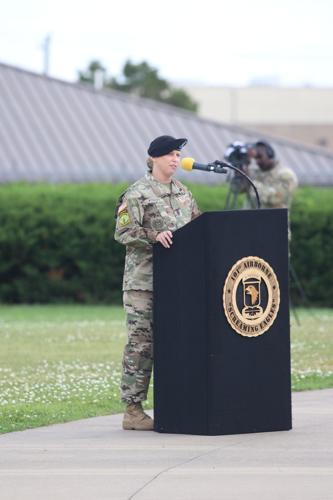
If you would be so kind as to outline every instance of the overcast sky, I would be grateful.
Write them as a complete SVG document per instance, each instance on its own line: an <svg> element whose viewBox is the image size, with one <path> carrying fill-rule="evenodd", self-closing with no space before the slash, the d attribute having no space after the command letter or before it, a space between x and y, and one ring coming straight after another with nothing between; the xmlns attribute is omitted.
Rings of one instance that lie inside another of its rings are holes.
<svg viewBox="0 0 333 500"><path fill-rule="evenodd" d="M111 76L118 76L126 59L138 62L145 60L158 69L160 75L175 83L245 86L254 81L266 81L287 86L293 85L333 86L333 0L204 0L171 0L163 2L156 0L85 0L3 0L1 8L0 61L41 73L43 69L43 58L42 43L47 34L51 34L49 75L69 81L76 81L78 70L85 69L92 59L101 60Z"/></svg>

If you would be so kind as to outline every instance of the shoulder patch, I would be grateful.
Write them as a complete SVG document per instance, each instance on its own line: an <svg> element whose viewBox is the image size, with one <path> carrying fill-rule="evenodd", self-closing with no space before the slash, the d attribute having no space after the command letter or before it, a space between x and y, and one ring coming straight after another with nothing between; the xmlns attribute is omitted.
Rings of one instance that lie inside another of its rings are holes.
<svg viewBox="0 0 333 500"><path fill-rule="evenodd" d="M119 227L124 227L131 223L131 218L128 211L127 206L127 202L126 205L122 210L118 211L118 217Z"/></svg>
<svg viewBox="0 0 333 500"><path fill-rule="evenodd" d="M122 202L118 209L118 215L127 208L127 201L123 201L125 202Z"/></svg>
<svg viewBox="0 0 333 500"><path fill-rule="evenodd" d="M114 213L114 218L117 219L119 213L119 209L122 205L124 203L124 199L126 192L125 190L119 197L117 202L115 206Z"/></svg>

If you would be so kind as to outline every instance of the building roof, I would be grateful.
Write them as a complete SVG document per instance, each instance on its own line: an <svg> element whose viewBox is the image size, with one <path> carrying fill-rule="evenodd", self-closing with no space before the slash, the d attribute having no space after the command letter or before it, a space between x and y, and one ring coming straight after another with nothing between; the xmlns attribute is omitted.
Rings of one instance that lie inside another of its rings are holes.
<svg viewBox="0 0 333 500"><path fill-rule="evenodd" d="M260 138L269 141L275 149L279 159L294 170L302 185L333 185L333 154L322 148L311 147L288 140L264 135L258 136L258 132L198 117L193 113L178 108L113 90L96 91L89 85L68 83L0 63L0 114L1 118L0 141L0 182L26 181L31 182L109 182L134 181L146 171L147 146L154 137L164 134L188 138L189 142L183 151L185 156L190 156L203 163L223 158L228 144L237 140L244 142L254 142ZM201 172L180 172L179 177L195 182L217 183L225 180L224 176Z"/></svg>

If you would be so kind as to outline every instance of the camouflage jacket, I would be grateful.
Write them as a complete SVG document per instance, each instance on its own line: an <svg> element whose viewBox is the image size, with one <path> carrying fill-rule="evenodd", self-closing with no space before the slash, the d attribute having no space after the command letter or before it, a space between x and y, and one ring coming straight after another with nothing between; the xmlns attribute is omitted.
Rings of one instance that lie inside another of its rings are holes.
<svg viewBox="0 0 333 500"><path fill-rule="evenodd" d="M293 193L298 184L297 178L295 174L292 170L277 163L270 171L262 171L258 166L250 167L249 171L249 175L257 188L262 208L290 208ZM254 191L252 187L248 187L248 198L246 204L246 208L252 208L257 207L256 199Z"/></svg>
<svg viewBox="0 0 333 500"><path fill-rule="evenodd" d="M130 187L119 201L115 234L115 239L126 246L126 254L123 284L123 290L153 290L153 283L152 246L156 241L156 237L160 232L168 230L175 231L189 222L200 214L198 207L190 191L177 180L173 179L169 184L160 183L148 172L145 177L141 178Z"/></svg>

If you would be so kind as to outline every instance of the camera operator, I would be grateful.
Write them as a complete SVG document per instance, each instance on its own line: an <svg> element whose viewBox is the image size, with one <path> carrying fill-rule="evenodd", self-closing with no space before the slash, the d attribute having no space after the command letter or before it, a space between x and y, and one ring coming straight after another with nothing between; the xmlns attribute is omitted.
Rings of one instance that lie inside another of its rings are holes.
<svg viewBox="0 0 333 500"><path fill-rule="evenodd" d="M265 141L260 140L251 147L248 147L247 161L243 162L242 169L253 181L258 191L261 202L262 208L290 208L293 193L298 185L297 177L293 171L289 168L280 164L276 158L275 152L271 145ZM248 193L244 208L256 208L256 202L255 194L252 187L243 179L236 175L231 184L231 190L235 191ZM255 159L256 165L251 164L251 158Z"/></svg>

